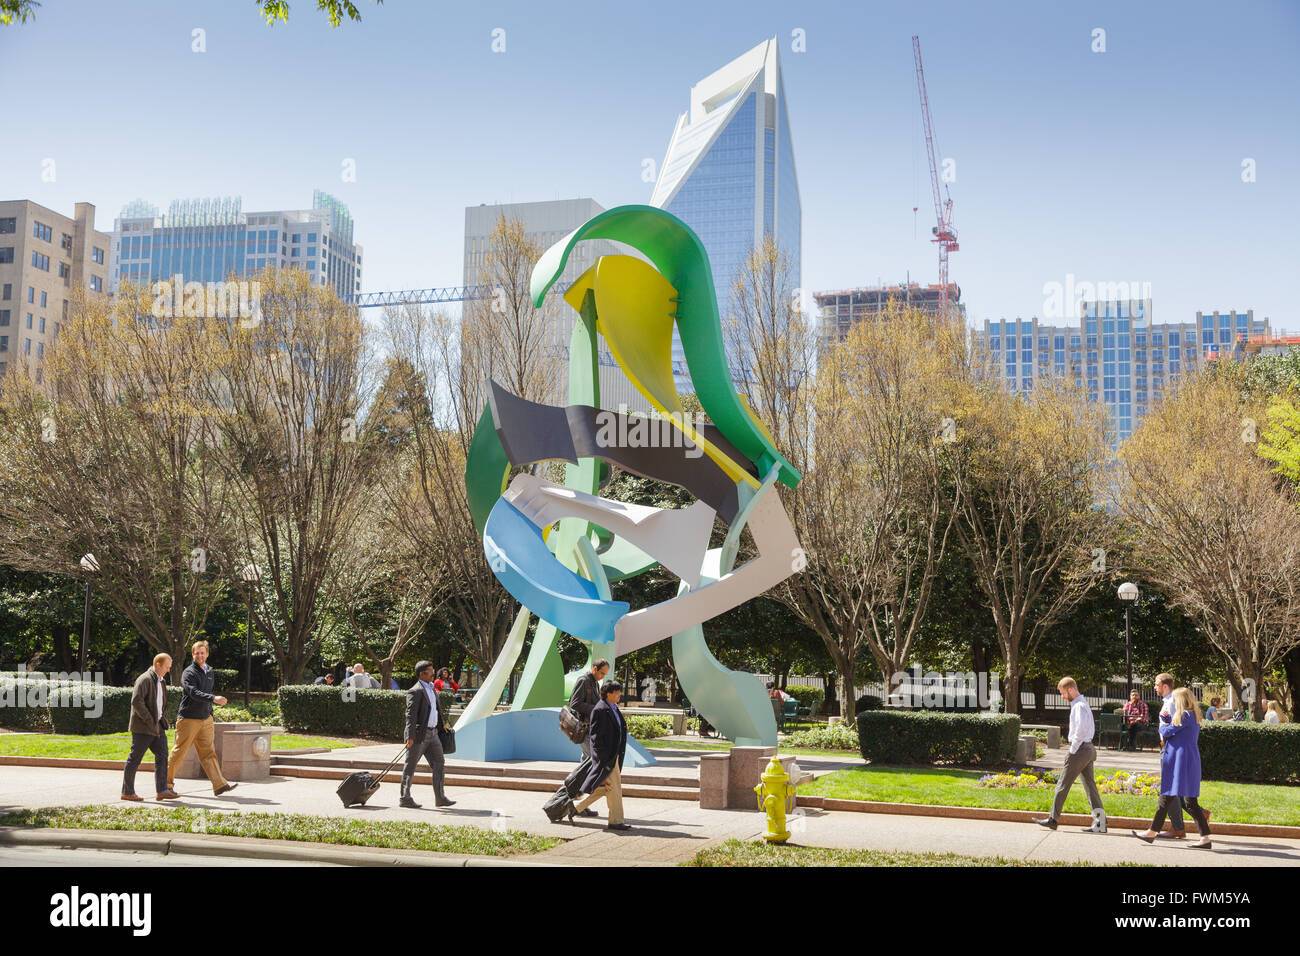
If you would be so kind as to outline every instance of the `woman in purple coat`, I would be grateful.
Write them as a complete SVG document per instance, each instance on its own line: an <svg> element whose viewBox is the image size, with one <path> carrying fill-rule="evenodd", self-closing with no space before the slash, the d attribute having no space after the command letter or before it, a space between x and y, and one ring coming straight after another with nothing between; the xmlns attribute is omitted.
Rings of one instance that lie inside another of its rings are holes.
<svg viewBox="0 0 1300 956"><path fill-rule="evenodd" d="M1205 812L1198 804L1201 776L1201 763L1198 746L1200 712L1194 697L1188 688L1179 688L1172 693L1173 713L1162 713L1159 731L1164 743L1161 758L1161 782L1158 806L1149 829L1144 833L1134 835L1148 843L1152 843L1163 827L1170 803L1177 797L1196 823L1201 839L1189 847L1198 849L1211 847L1210 832Z"/></svg>

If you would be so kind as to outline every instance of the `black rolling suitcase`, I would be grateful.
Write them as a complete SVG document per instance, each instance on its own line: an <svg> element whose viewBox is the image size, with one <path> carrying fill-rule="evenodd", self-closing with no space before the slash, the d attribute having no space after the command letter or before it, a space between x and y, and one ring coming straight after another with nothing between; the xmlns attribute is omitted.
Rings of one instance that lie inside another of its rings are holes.
<svg viewBox="0 0 1300 956"><path fill-rule="evenodd" d="M402 759L406 752L405 747L377 777L366 771L355 771L348 774L340 783L336 791L345 808L357 805L363 806L377 791L384 776Z"/></svg>
<svg viewBox="0 0 1300 956"><path fill-rule="evenodd" d="M585 756L579 765L567 776L562 784L543 806L543 810L552 823L558 823L566 816L575 798L580 795L579 786L589 773L592 766L591 758Z"/></svg>

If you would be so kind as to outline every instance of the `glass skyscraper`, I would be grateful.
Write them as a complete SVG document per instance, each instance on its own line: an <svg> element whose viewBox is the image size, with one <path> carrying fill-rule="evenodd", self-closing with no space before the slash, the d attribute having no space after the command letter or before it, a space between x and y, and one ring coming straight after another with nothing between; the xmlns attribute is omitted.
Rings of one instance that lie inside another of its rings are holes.
<svg viewBox="0 0 1300 956"><path fill-rule="evenodd" d="M733 281L742 271L748 253L771 234L787 258L792 289L801 284L801 204L776 38L765 41L691 87L689 110L678 117L650 202L680 218L697 233L707 250L724 322L731 306ZM673 357L680 388L684 388L685 367L679 344L675 344Z"/></svg>
<svg viewBox="0 0 1300 956"><path fill-rule="evenodd" d="M1089 301L1082 303L1078 325L1048 325L1036 319L985 321L983 330L974 332L975 353L986 356L994 372L1005 377L1007 388L1024 393L1032 391L1035 380L1044 377L1068 380L1086 390L1089 401L1105 403L1111 414L1116 445L1129 437L1152 405L1179 376L1192 374L1222 351L1229 354L1238 338L1270 334L1268 319L1256 321L1252 310L1196 314L1193 321L1177 323L1152 323L1150 299L1116 301Z"/></svg>
<svg viewBox="0 0 1300 956"><path fill-rule="evenodd" d="M353 221L345 204L319 190L314 193L312 209L243 213L240 198L172 201L165 216L140 199L126 206L118 218L112 241L111 283L115 292L124 279L143 286L179 275L187 282L217 282L250 276L264 268L299 268L311 274L313 284L332 287L341 298L349 299L361 291L361 248L353 240Z"/></svg>

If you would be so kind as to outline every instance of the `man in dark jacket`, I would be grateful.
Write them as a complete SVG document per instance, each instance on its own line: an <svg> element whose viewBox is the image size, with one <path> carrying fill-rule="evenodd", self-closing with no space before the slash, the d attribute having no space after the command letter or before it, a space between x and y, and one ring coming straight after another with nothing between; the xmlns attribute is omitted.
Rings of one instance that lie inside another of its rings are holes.
<svg viewBox="0 0 1300 956"><path fill-rule="evenodd" d="M594 707L599 704L602 698L600 684L608 673L610 666L608 660L600 659L593 662L590 670L582 675L576 682L568 704L571 709L576 712L583 721L589 724ZM589 739L583 741L581 747L585 756L591 756Z"/></svg>
<svg viewBox="0 0 1300 956"><path fill-rule="evenodd" d="M197 751L201 765L213 788L214 794L219 796L235 788L236 784L229 783L224 777L214 747L213 705L225 706L227 698L215 694L215 670L206 664L209 653L208 642L200 640L192 646L192 662L182 673L182 701L178 714L175 743L168 762L168 789L173 791L176 772L192 745Z"/></svg>
<svg viewBox="0 0 1300 956"><path fill-rule="evenodd" d="M609 810L608 830L628 830L632 827L624 822L620 776L627 740L627 728L617 705L621 698L622 686L618 681L610 680L601 685L602 700L592 709L590 721L591 731L590 735L592 768L580 789L589 794L575 808L579 813L585 810L594 802L604 796Z"/></svg>
<svg viewBox="0 0 1300 956"><path fill-rule="evenodd" d="M132 736L132 745L125 767L121 799L138 802L142 800L135 792L135 776L146 750L152 752L153 756L157 801L178 797L167 781L168 762L166 730L169 725L165 716L166 698L165 678L173 663L169 654L161 653L155 656L152 666L138 677L134 684L128 728Z"/></svg>
<svg viewBox="0 0 1300 956"><path fill-rule="evenodd" d="M433 683L435 666L430 661L421 661L415 666L417 681L407 692L405 714L406 757L401 781L400 806L410 808L421 807L411 798L411 785L420 757L424 756L432 771L436 807L451 807L455 802L446 797L444 787L445 760L440 735L445 728L446 715L440 712Z"/></svg>

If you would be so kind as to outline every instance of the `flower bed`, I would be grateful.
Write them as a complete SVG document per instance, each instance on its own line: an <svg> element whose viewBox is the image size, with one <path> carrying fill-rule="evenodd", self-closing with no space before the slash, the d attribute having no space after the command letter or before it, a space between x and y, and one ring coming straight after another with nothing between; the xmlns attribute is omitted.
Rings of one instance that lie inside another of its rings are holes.
<svg viewBox="0 0 1300 956"><path fill-rule="evenodd" d="M1147 773L1138 773L1122 770L1097 775L1096 780L1099 791L1103 794L1125 794L1139 796L1158 796L1160 781L1158 776Z"/></svg>
<svg viewBox="0 0 1300 956"><path fill-rule="evenodd" d="M1031 767L1015 768L995 774L986 774L980 777L977 785L983 788L1027 790L1053 789L1058 781L1057 771Z"/></svg>

